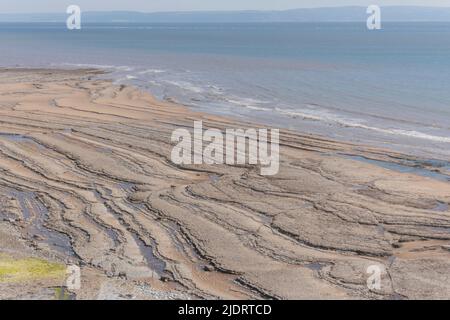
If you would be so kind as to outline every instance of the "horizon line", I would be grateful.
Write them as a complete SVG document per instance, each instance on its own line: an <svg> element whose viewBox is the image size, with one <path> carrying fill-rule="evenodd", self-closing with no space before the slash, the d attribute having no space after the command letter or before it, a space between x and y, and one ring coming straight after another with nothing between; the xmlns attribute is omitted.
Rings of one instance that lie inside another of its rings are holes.
<svg viewBox="0 0 450 320"><path fill-rule="evenodd" d="M330 6L308 7L302 7L287 9L280 9L276 10L266 9L247 9L225 10L191 10L169 11L150 11L128 10L87 10L82 12L89 13L107 13L122 12L135 13L150 14L173 13L217 13L224 12L222 13L245 12L283 12L297 10L337 9L342 8L367 8L367 6L361 5L348 5L346 6ZM381 5L378 7L385 8L399 8L403 7L408 8L417 8L450 9L450 3L448 6L440 5ZM54 11L32 12L0 12L1 15L18 15L23 14L27 15L36 14L59 14L66 11L62 10L63 11Z"/></svg>

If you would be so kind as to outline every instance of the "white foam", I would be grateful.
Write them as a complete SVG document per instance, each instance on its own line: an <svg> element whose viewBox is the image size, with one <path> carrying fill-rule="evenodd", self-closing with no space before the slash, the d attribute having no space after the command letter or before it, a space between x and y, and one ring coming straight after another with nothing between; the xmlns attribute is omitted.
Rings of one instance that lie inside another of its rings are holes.
<svg viewBox="0 0 450 320"><path fill-rule="evenodd" d="M384 133L393 134L411 137L422 139L439 142L450 143L450 137L438 136L428 134L417 131L412 130L392 129L385 129L373 127L361 126L363 128L380 132Z"/></svg>
<svg viewBox="0 0 450 320"><path fill-rule="evenodd" d="M235 104L244 106L251 105L260 104L264 104L269 103L268 101L256 100L258 99L250 98L242 98L236 97L232 99L227 99L228 102Z"/></svg>
<svg viewBox="0 0 450 320"><path fill-rule="evenodd" d="M157 69L148 69L143 71L138 72L138 74L142 75L147 74L158 74L167 72L165 70Z"/></svg>
<svg viewBox="0 0 450 320"><path fill-rule="evenodd" d="M348 119L324 110L304 110L300 111L296 110L287 110L278 108L274 108L278 113L290 116L296 116L311 120L325 122L340 125L340 126L356 128L374 131L381 133L392 135L398 135L422 139L439 142L450 143L450 137L440 136L433 135L413 130L395 129L382 128L366 125L367 121L362 119Z"/></svg>
<svg viewBox="0 0 450 320"><path fill-rule="evenodd" d="M82 68L86 68L105 69L111 69L119 71L132 71L133 69L132 67L126 66L103 65L99 64L84 64L78 63L80 64L70 63L62 63L57 65L66 66L70 66Z"/></svg>
<svg viewBox="0 0 450 320"><path fill-rule="evenodd" d="M196 86L189 82L185 81L178 81L164 80L164 82L180 88L196 93L203 93L205 90L202 88Z"/></svg>
<svg viewBox="0 0 450 320"><path fill-rule="evenodd" d="M233 99L226 99L227 102L248 109L258 111L273 111L273 109L265 107L260 106L261 104L265 104L269 102L263 101L251 98L235 98Z"/></svg>
<svg viewBox="0 0 450 320"><path fill-rule="evenodd" d="M246 105L245 108L258 111L270 111L273 109L261 107L258 106Z"/></svg>

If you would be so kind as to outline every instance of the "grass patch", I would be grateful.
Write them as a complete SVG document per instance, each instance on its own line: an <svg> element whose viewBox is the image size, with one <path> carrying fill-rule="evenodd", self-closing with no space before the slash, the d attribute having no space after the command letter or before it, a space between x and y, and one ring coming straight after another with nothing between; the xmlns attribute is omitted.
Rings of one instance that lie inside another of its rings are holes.
<svg viewBox="0 0 450 320"><path fill-rule="evenodd" d="M56 288L55 289L55 300L74 300L74 295L67 291L65 287L58 287Z"/></svg>
<svg viewBox="0 0 450 320"><path fill-rule="evenodd" d="M35 280L53 278L57 278L64 279L65 275L66 266L62 264L51 262L41 259L34 258L14 259L5 255L0 255L0 282L17 282L29 280Z"/></svg>

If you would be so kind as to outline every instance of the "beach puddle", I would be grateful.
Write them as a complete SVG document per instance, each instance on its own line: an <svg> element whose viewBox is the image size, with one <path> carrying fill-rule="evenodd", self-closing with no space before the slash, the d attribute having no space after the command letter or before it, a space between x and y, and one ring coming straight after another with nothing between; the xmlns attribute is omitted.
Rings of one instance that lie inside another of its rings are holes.
<svg viewBox="0 0 450 320"><path fill-rule="evenodd" d="M117 184L118 188L122 190L126 193L131 193L135 191L135 184L128 182L120 182L118 183Z"/></svg>
<svg viewBox="0 0 450 320"><path fill-rule="evenodd" d="M220 176L215 174L211 174L210 176L209 174L209 180L213 183L215 183L219 181L220 180Z"/></svg>
<svg viewBox="0 0 450 320"><path fill-rule="evenodd" d="M138 246L141 253L145 260L147 264L153 272L155 278L161 278L165 274L166 264L163 260L159 259L154 253L153 249L157 245L154 243L150 246L145 243L135 231L130 230L130 233ZM94 188L93 191L95 195L99 202L104 204L111 214L118 218L119 222L123 225L123 219L106 204L105 200L102 195L98 190ZM119 187L123 190L127 190L129 191L134 190L135 186L134 184L125 182L121 182L123 183L119 183ZM112 231L115 233L115 231L111 230Z"/></svg>
<svg viewBox="0 0 450 320"><path fill-rule="evenodd" d="M389 256L388 261L388 266L391 267L394 263L396 261L396 257L393 255L391 256Z"/></svg>
<svg viewBox="0 0 450 320"><path fill-rule="evenodd" d="M41 149L43 148L43 146L35 141L35 140L25 135L18 134L4 133L0 132L0 140L3 139L5 139L14 142L21 143L25 143L32 144L37 147Z"/></svg>
<svg viewBox="0 0 450 320"><path fill-rule="evenodd" d="M449 211L449 204L442 202L438 202L436 206L431 210L435 211L440 212L445 212Z"/></svg>
<svg viewBox="0 0 450 320"><path fill-rule="evenodd" d="M9 196L16 199L21 210L25 225L25 229L30 238L34 239L35 241L45 243L49 248L58 252L66 256L75 257L76 255L72 248L70 239L67 235L47 227L46 223L49 217L49 213L47 208L39 199L36 193L28 191L24 191L11 188L1 188Z"/></svg>
<svg viewBox="0 0 450 320"><path fill-rule="evenodd" d="M325 265L317 262L313 262L309 263L305 265L308 269L319 272L325 267Z"/></svg>
<svg viewBox="0 0 450 320"><path fill-rule="evenodd" d="M430 227L430 231L431 230L437 234L450 234L450 227Z"/></svg>
<svg viewBox="0 0 450 320"><path fill-rule="evenodd" d="M0 133L0 138L6 139L11 141L20 142L26 142L31 141L35 142L32 140L28 137L23 135L17 134L4 133Z"/></svg>
<svg viewBox="0 0 450 320"><path fill-rule="evenodd" d="M33 192L29 192L11 189L8 188L6 194L11 197L17 200L21 209L23 219L26 221L30 220L32 216L32 213L30 209L29 202L35 199L35 195Z"/></svg>
<svg viewBox="0 0 450 320"><path fill-rule="evenodd" d="M433 160L418 161L412 162L416 164L416 165L423 166L427 166L436 168L443 169L450 172L450 162L445 161L441 160L435 160L431 159Z"/></svg>
<svg viewBox="0 0 450 320"><path fill-rule="evenodd" d="M384 226L380 225L377 225L377 231L379 235L384 236L385 232L385 230Z"/></svg>
<svg viewBox="0 0 450 320"><path fill-rule="evenodd" d="M430 162L418 162L412 161L407 164L400 164L386 161L370 159L362 156L345 155L344 154L345 158L371 164L387 169L403 173L407 173L414 174L430 178L437 180L446 182L450 182L450 176L433 170L423 166L428 166L432 164L435 164L434 168L444 168L448 165L450 166L447 162L437 161L430 160Z"/></svg>
<svg viewBox="0 0 450 320"><path fill-rule="evenodd" d="M165 274L166 264L163 260L159 259L154 253L153 248L155 245L154 243L153 246L148 246L135 232L131 232L131 233L133 237L148 265L152 270L156 276L155 278L160 278Z"/></svg>
<svg viewBox="0 0 450 320"><path fill-rule="evenodd" d="M50 248L61 253L66 256L77 257L73 250L69 236L65 234L49 228L45 226L46 221L48 218L48 212L45 207L39 202L33 203L35 213L36 212L40 213L29 228L29 232L39 241L46 243Z"/></svg>

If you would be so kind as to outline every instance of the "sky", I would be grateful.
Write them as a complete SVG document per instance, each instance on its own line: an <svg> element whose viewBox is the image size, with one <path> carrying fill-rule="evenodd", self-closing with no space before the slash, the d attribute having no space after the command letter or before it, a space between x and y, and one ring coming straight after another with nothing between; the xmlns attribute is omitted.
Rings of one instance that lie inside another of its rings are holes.
<svg viewBox="0 0 450 320"><path fill-rule="evenodd" d="M356 5L367 6L371 4L384 5L411 5L434 6L450 6L450 0L124 0L14 0L0 0L0 13L23 13L54 12L64 12L67 7L72 4L79 5L83 11L113 11L118 10L151 12L166 11L185 11L208 10L279 10L309 7L339 6Z"/></svg>

